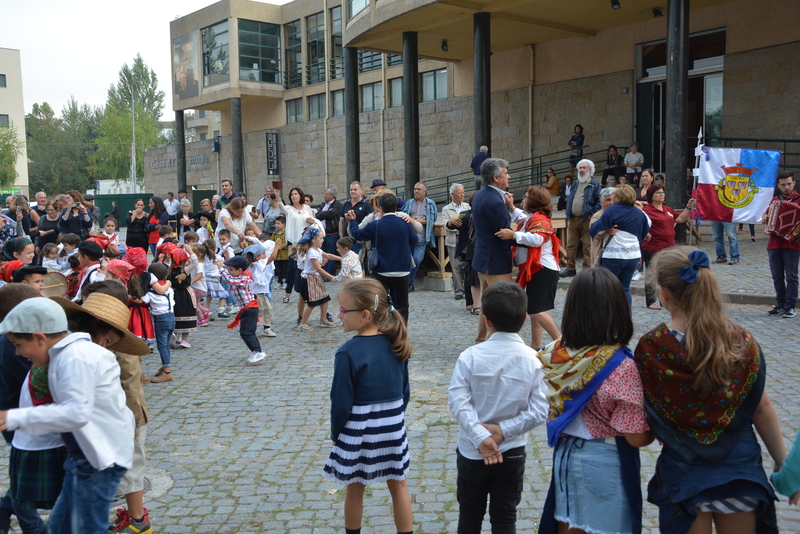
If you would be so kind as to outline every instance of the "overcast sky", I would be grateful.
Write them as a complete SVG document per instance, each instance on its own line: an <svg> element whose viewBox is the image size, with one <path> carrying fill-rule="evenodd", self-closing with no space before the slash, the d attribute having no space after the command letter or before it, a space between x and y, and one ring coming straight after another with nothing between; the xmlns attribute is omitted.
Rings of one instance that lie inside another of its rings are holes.
<svg viewBox="0 0 800 534"><path fill-rule="evenodd" d="M59 116L63 107L72 95L82 105L101 106L105 104L109 86L117 83L119 70L126 63L131 65L137 53L157 75L160 89L166 94L162 120L175 120L170 104L171 98L170 84L171 66L169 22L212 4L215 0L139 0L135 2L117 2L105 0L2 0L2 30L0 34L0 48L20 49L21 56L25 113L29 113L34 103L48 102ZM283 4L289 0L274 0L266 3Z"/></svg>

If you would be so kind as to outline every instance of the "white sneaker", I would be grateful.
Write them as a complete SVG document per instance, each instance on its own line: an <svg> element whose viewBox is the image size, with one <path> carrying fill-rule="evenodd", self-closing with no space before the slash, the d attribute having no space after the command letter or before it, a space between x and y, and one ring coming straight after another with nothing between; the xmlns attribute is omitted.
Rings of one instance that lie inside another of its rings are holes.
<svg viewBox="0 0 800 534"><path fill-rule="evenodd" d="M248 359L248 363L256 363L266 358L266 354L262 351L263 352L254 352Z"/></svg>
<svg viewBox="0 0 800 534"><path fill-rule="evenodd" d="M642 276L641 272L637 271L636 271L632 278L632 281L637 281L641 279L642 277Z"/></svg>
<svg viewBox="0 0 800 534"><path fill-rule="evenodd" d="M267 327L263 329L263 334L268 337L276 337L276 333L269 327Z"/></svg>

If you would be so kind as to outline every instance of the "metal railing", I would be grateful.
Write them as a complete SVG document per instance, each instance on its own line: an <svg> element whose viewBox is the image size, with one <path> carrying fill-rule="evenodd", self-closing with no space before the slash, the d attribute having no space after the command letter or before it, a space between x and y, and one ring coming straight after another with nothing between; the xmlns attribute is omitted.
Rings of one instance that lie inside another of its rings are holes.
<svg viewBox="0 0 800 534"><path fill-rule="evenodd" d="M284 69L284 88L288 89L300 87L302 86L303 75L302 66L291 69Z"/></svg>
<svg viewBox="0 0 800 534"><path fill-rule="evenodd" d="M325 82L325 63L324 59L308 64L306 67L306 84L309 85Z"/></svg>
<svg viewBox="0 0 800 534"><path fill-rule="evenodd" d="M335 57L329 59L330 79L333 80L338 79L344 76L344 56L339 56Z"/></svg>
<svg viewBox="0 0 800 534"><path fill-rule="evenodd" d="M730 137L712 137L708 136L702 138L702 142L707 145L713 147L727 147L778 150L782 152L780 166L783 170L800 169L800 139L780 139L758 138ZM697 138L690 138L690 143L695 142Z"/></svg>

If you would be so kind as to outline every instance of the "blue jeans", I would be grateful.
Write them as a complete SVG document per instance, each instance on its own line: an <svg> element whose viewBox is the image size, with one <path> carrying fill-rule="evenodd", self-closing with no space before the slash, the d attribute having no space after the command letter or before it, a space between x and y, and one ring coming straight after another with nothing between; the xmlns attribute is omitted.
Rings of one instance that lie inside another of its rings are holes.
<svg viewBox="0 0 800 534"><path fill-rule="evenodd" d="M729 245L731 259L739 259L739 251L738 238L736 232L736 227L735 223L723 222L711 222L712 233L714 238L716 253L717 257L727 258L724 241L723 232L727 237Z"/></svg>
<svg viewBox="0 0 800 534"><path fill-rule="evenodd" d="M21 502L11 498L8 492L0 499L0 532L7 532L9 528L11 514L16 516L23 534L46 534L47 529L36 508L33 504Z"/></svg>
<svg viewBox="0 0 800 534"><path fill-rule="evenodd" d="M158 315L152 315L153 324L155 332L157 346L161 359L163 368L170 366L171 358L169 344L170 339L175 327L175 320L174 313L170 312L169 313Z"/></svg>
<svg viewBox="0 0 800 534"><path fill-rule="evenodd" d="M619 280L622 286L630 306L632 307L632 298L630 290L630 284L639 262L639 258L631 259L624 259L602 258L602 266L610 270Z"/></svg>
<svg viewBox="0 0 800 534"><path fill-rule="evenodd" d="M331 254L337 255L336 244L339 238L339 234L334 234L325 236L322 247L322 251ZM330 274L334 274L336 262L330 260L324 265L323 269Z"/></svg>
<svg viewBox="0 0 800 534"><path fill-rule="evenodd" d="M55 504L49 519L49 534L95 533L106 532L109 522L109 511L116 490L127 469L116 465L100 471L94 468L86 459L69 456L64 464L65 474L62 491Z"/></svg>
<svg viewBox="0 0 800 534"><path fill-rule="evenodd" d="M776 306L786 309L792 309L796 307L796 303L798 296L798 265L800 258L800 251L788 249L774 249L768 250L769 263L776 295Z"/></svg>
<svg viewBox="0 0 800 534"><path fill-rule="evenodd" d="M354 242L351 251L357 254L363 249L364 245L363 243Z"/></svg>
<svg viewBox="0 0 800 534"><path fill-rule="evenodd" d="M411 269L410 276L410 285L414 285L417 272L423 259L424 259L427 243L424 241L415 244L412 250L412 256L414 260L415 266Z"/></svg>
<svg viewBox="0 0 800 534"><path fill-rule="evenodd" d="M259 308L255 307L253 308L249 308L241 311L239 329L240 336L248 348L252 352L261 352L261 346L256 336L256 332L259 313Z"/></svg>
<svg viewBox="0 0 800 534"><path fill-rule="evenodd" d="M228 292L228 294L225 298L226 306L235 306L235 300L231 293L230 288L230 284L224 278L220 278L220 282L224 290Z"/></svg>

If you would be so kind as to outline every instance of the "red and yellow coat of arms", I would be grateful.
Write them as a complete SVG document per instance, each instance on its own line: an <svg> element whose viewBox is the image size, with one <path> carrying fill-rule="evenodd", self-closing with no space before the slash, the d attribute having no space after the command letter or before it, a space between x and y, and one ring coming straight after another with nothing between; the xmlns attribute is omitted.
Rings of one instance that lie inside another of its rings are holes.
<svg viewBox="0 0 800 534"><path fill-rule="evenodd" d="M752 201L755 194L759 191L755 184L751 179L752 174L758 169L743 167L741 163L737 163L736 166L729 167L721 166L726 175L715 187L717 191L720 202L727 207L735 209L745 207Z"/></svg>

